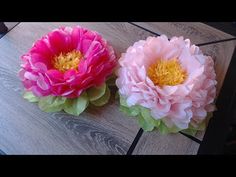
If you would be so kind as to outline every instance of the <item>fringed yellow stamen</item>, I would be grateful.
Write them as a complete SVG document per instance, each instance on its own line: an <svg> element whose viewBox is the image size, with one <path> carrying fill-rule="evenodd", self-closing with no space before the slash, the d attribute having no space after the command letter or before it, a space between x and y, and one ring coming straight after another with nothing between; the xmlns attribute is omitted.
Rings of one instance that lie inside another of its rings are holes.
<svg viewBox="0 0 236 177"><path fill-rule="evenodd" d="M172 86L180 84L182 84L185 80L187 76L187 74L186 72L181 66L177 59L165 60L160 60L157 60L157 62L151 65L148 69L148 75L155 85L162 86L167 85Z"/></svg>
<svg viewBox="0 0 236 177"><path fill-rule="evenodd" d="M55 69L60 70L58 71L64 72L70 69L74 69L77 70L78 68L78 64L79 66L80 61L82 58L83 57L81 52L79 51L73 50L73 51L66 53L60 53L60 55L54 57L52 61L52 63Z"/></svg>

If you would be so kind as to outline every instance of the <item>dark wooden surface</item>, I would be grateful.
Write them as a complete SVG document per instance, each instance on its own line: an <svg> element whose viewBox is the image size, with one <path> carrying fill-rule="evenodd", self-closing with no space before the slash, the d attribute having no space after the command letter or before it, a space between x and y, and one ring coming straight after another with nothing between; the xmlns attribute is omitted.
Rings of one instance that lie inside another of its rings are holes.
<svg viewBox="0 0 236 177"><path fill-rule="evenodd" d="M206 22L205 24L209 25L219 30L223 31L236 37L236 22Z"/></svg>
<svg viewBox="0 0 236 177"><path fill-rule="evenodd" d="M108 105L98 109L89 109L78 117L68 115L62 112L56 113L46 113L41 111L35 104L29 103L22 98L22 94L23 88L17 76L17 72L19 68L20 61L19 57L27 51L31 47L33 42L55 28L65 25L73 26L78 24L99 32L112 44L118 56L137 40L144 39L148 36L155 36L153 33L129 23L20 23L4 36L0 40L0 110L0 149L7 154L126 154L130 148L139 130L137 123L120 112L117 101L111 99ZM180 134L162 136L156 131L151 133L143 133L134 148L133 154L196 154L200 145L184 135ZM145 27L152 26L149 30L153 30L162 34L167 34L169 38L174 35L178 35L180 31L183 31L182 35L189 37L193 42L200 43L210 42L215 40L232 38L232 36L201 23L187 23L161 24L139 23ZM235 44L234 42L231 41L217 44L202 46L202 50L206 53L214 56L216 61L216 66L217 76L219 80L218 91L220 91L232 54ZM204 134L197 134L197 138L202 139ZM174 26L178 27L176 30Z"/></svg>

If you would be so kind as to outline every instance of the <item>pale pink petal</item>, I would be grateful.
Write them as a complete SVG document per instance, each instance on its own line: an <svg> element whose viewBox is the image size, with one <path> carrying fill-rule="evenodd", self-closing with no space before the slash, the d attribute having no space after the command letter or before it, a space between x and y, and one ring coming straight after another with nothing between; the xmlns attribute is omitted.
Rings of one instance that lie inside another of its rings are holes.
<svg viewBox="0 0 236 177"><path fill-rule="evenodd" d="M29 80L36 81L38 79L38 75L32 74L34 73L28 72L26 71L24 74L24 78Z"/></svg>
<svg viewBox="0 0 236 177"><path fill-rule="evenodd" d="M48 90L49 89L49 85L46 81L43 75L41 73L37 79L37 85L43 90Z"/></svg>

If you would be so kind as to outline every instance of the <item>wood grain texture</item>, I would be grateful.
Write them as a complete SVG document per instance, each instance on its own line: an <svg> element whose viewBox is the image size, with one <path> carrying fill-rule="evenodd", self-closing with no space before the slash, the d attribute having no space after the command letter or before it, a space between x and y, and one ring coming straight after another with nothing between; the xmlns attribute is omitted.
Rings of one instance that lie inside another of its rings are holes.
<svg viewBox="0 0 236 177"><path fill-rule="evenodd" d="M159 34L164 34L168 36L168 38L170 38L174 36L183 36L184 38L188 38L190 39L192 43L197 44L215 41L218 40L233 38L234 36L231 35L223 32L207 25L202 23L194 22L180 22L182 23L176 22L137 22L133 23L136 24Z"/></svg>
<svg viewBox="0 0 236 177"><path fill-rule="evenodd" d="M20 64L20 56L29 50L34 41L38 39L53 29L64 25L75 26L77 23L21 23L0 40L0 95L0 147L6 154L126 154L135 136L139 129L135 122L131 119L126 118L119 110L117 103L114 99L110 101L109 105L100 108L92 109L90 108L79 117L70 116L62 112L56 113L47 113L43 112L34 104L28 102L22 98L23 87L17 76ZM82 26L95 30L102 34L114 47L118 55L125 50L137 40L144 39L151 34L127 23L79 23Z"/></svg>
<svg viewBox="0 0 236 177"><path fill-rule="evenodd" d="M150 132L148 133L144 132L137 145L133 153L135 155L153 155L157 154L164 155L191 155L196 154L199 147L199 144L180 134L174 134L164 135L158 134L160 133L156 131L154 132Z"/></svg>

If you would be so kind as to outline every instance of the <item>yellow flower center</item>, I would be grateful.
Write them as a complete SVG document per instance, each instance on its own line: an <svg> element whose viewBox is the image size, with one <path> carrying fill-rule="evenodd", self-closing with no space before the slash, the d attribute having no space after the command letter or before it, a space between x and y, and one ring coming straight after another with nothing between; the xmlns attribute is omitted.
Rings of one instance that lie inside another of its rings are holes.
<svg viewBox="0 0 236 177"><path fill-rule="evenodd" d="M64 72L70 69L74 69L77 70L78 68L78 64L79 66L80 61L82 58L83 57L81 52L79 51L73 50L73 51L66 53L60 53L60 55L54 57L52 61L52 63L55 69L60 70L58 71Z"/></svg>
<svg viewBox="0 0 236 177"><path fill-rule="evenodd" d="M181 66L177 59L165 60L160 60L162 59L158 60L157 61L157 62L153 64L148 68L148 72L147 72L149 77L153 82L155 85L162 86L167 85L172 86L180 84L182 84L185 80L187 76L187 74L186 72Z"/></svg>

